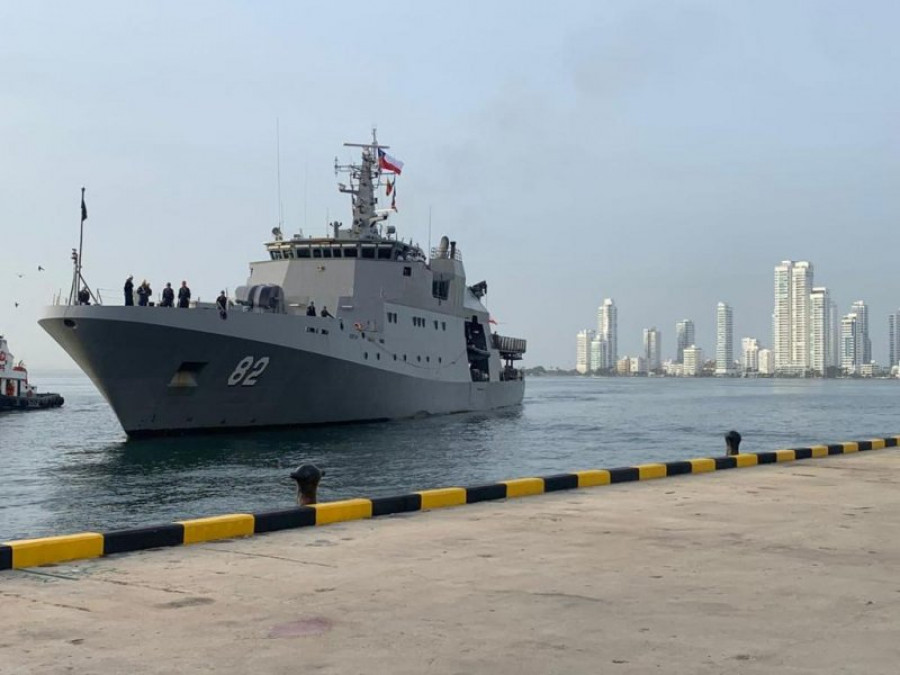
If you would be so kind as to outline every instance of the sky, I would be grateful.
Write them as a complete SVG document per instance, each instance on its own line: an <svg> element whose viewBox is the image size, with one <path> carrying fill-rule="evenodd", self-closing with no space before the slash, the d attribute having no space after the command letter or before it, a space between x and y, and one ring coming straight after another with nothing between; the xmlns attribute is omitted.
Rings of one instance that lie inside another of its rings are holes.
<svg viewBox="0 0 900 675"><path fill-rule="evenodd" d="M398 234L426 246L445 233L459 244L470 283L488 280L487 304L502 334L528 338L527 366L574 367L576 332L596 326L597 307L609 296L619 307L619 355L640 353L642 328L660 328L664 359L675 354L675 321L694 319L699 347L714 355L716 302L733 305L735 354L744 335L770 346L774 264L786 259L812 261L817 285L829 286L842 314L859 298L869 303L874 359L887 360L887 314L900 306L896 269L900 244L900 52L896 38L900 5L895 2L657 1L470 2L312 3L280 2L0 2L0 326L14 353L34 368L74 368L73 362L36 324L44 306L71 285L70 250L78 244L81 187L85 185L84 277L110 301L119 303L125 276L149 280L155 291L184 279L202 300L243 283L278 220L276 123L280 130L281 188L286 233L324 236L328 219L349 220L349 202L336 191L333 158L351 159L342 142L367 142L372 128L406 166L397 184Z"/></svg>

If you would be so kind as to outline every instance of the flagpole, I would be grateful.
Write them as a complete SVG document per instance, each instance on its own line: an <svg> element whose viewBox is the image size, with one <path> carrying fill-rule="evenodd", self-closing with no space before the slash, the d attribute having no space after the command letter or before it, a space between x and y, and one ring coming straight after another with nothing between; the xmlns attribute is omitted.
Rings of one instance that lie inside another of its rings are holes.
<svg viewBox="0 0 900 675"><path fill-rule="evenodd" d="M82 260L83 236L83 226L86 214L85 199L85 187L83 185L81 191L81 217L80 230L79 243L77 267L77 276L79 280L81 280Z"/></svg>

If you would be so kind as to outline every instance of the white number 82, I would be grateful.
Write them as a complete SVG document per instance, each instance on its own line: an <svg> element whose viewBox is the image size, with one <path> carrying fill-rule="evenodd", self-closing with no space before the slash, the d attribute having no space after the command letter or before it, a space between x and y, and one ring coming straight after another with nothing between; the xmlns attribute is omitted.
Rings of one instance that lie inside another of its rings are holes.
<svg viewBox="0 0 900 675"><path fill-rule="evenodd" d="M270 357L264 356L254 362L254 356L245 356L238 364L228 379L228 386L234 386L240 384L243 386L254 386L259 378L266 369L270 361Z"/></svg>

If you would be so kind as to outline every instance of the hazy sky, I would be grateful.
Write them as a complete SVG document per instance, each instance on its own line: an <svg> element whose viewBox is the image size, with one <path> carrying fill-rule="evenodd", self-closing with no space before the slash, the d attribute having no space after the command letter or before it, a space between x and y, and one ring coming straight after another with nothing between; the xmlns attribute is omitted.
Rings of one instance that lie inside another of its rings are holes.
<svg viewBox="0 0 900 675"><path fill-rule="evenodd" d="M184 278L204 300L243 283L277 219L275 125L280 118L282 191L287 233L324 234L326 217L349 220L349 204L335 189L333 157L349 158L342 141L367 141L372 126L406 165L398 184L398 232L427 246L429 206L433 212L433 243L444 233L460 243L470 283L488 280L487 301L501 332L529 339L528 365L574 366L576 331L596 325L596 306L613 296L619 308L619 354L637 354L644 326L662 329L664 358L674 354L676 320L694 318L699 346L714 353L716 303L722 299L734 307L736 353L745 334L770 347L773 266L783 258L813 261L816 284L830 287L842 314L857 298L868 301L875 359L887 360L887 313L900 307L897 268L900 251L900 86L897 2L640 2L636 0L544 3L498 2L256 2L1 2L0 10L0 325L15 353L34 367L71 367L72 362L35 323L54 292L71 284L69 250L78 243L80 186L87 186L84 274L115 303L126 275L150 279L155 292Z"/></svg>

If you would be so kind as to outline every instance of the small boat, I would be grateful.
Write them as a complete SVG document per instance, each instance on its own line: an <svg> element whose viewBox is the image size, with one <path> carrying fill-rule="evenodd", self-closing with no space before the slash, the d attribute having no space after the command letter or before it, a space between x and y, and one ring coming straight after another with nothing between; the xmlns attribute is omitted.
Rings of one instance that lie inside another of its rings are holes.
<svg viewBox="0 0 900 675"><path fill-rule="evenodd" d="M64 401L63 397L55 393L38 393L36 387L28 383L27 369L22 361L15 364L13 354L9 351L6 339L0 334L0 410L14 409L19 410L39 409L63 406Z"/></svg>

